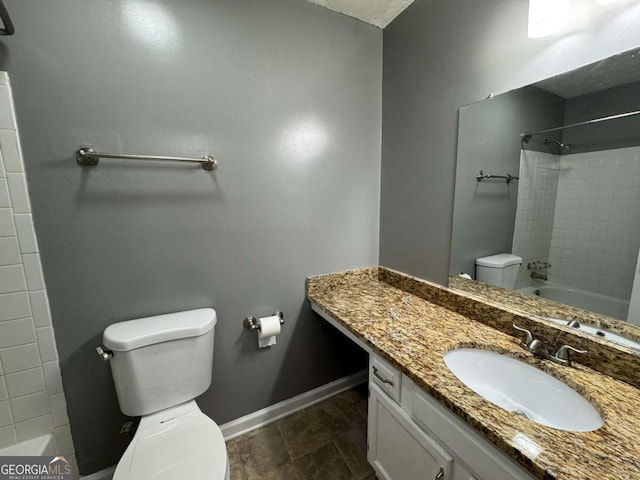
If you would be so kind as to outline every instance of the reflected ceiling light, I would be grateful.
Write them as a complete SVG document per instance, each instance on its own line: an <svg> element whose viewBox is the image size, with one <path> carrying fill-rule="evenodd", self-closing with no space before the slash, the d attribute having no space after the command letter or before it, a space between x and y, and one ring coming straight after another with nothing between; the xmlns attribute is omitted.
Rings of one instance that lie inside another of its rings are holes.
<svg viewBox="0 0 640 480"><path fill-rule="evenodd" d="M179 38L179 31L178 26L171 14L165 6L153 0L131 0L123 4L122 8L122 12L125 22L131 33L142 43L160 52L175 48Z"/></svg>
<svg viewBox="0 0 640 480"><path fill-rule="evenodd" d="M325 126L321 121L312 115L308 115L297 119L289 124L283 131L281 139L281 147L283 152L288 158L297 162L304 162L315 159L324 153L329 145L330 135Z"/></svg>
<svg viewBox="0 0 640 480"><path fill-rule="evenodd" d="M529 4L528 35L529 38L539 38L547 36L555 32L564 26L568 18L570 0L530 0Z"/></svg>
<svg viewBox="0 0 640 480"><path fill-rule="evenodd" d="M596 0L596 3L600 5L605 5L614 3L618 1L619 0Z"/></svg>

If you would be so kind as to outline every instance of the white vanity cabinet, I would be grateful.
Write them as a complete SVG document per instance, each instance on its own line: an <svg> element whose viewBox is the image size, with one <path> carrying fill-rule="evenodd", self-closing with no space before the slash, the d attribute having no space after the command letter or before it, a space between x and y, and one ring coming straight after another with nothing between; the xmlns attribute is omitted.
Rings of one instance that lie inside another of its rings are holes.
<svg viewBox="0 0 640 480"><path fill-rule="evenodd" d="M371 353L369 369L368 459L380 480L533 480L533 476L477 433L393 366L375 353Z"/></svg>
<svg viewBox="0 0 640 480"><path fill-rule="evenodd" d="M450 475L453 459L435 440L418 428L404 410L375 384L370 382L370 389L368 419L368 459L374 468L379 480L415 480L419 479L450 480Z"/></svg>

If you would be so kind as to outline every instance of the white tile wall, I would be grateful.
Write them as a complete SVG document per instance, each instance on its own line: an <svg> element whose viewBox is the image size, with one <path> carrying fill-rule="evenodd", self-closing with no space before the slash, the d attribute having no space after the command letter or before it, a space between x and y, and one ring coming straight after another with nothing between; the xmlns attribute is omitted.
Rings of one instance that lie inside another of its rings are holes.
<svg viewBox="0 0 640 480"><path fill-rule="evenodd" d="M5 237L0 239L0 266L11 265L19 264L21 260L19 247L18 246L18 242L16 237Z"/></svg>
<svg viewBox="0 0 640 480"><path fill-rule="evenodd" d="M37 343L32 343L30 344L8 348L0 350L0 361L2 361L4 372L5 374L9 374L42 366L39 354Z"/></svg>
<svg viewBox="0 0 640 480"><path fill-rule="evenodd" d="M52 396L59 393L63 393L63 389L61 380L61 376L59 366L57 361L43 363L43 367L46 387L47 395Z"/></svg>
<svg viewBox="0 0 640 480"><path fill-rule="evenodd" d="M520 183L513 252L523 256L525 265L532 260L547 261L553 265L548 276L552 281L605 295L626 299L630 297L640 241L640 218L635 207L640 204L640 146L621 149L559 156L523 151L521 158ZM521 267L518 279L518 288L527 285L529 272Z"/></svg>
<svg viewBox="0 0 640 480"><path fill-rule="evenodd" d="M29 296L32 313L36 327L51 326L51 319L46 292L45 290L29 292Z"/></svg>
<svg viewBox="0 0 640 480"><path fill-rule="evenodd" d="M26 281L23 266L20 264L8 266L0 267L0 294L26 291Z"/></svg>
<svg viewBox="0 0 640 480"><path fill-rule="evenodd" d="M29 214L19 214L14 216L20 247L20 252L24 254L31 253L37 253L38 251L37 243L34 230L32 216Z"/></svg>
<svg viewBox="0 0 640 480"><path fill-rule="evenodd" d="M7 208L11 206L8 184L6 178L0 178L0 207L7 207Z"/></svg>
<svg viewBox="0 0 640 480"><path fill-rule="evenodd" d="M19 140L8 78L4 72L0 72L0 448L47 433L55 434L59 447L59 454L75 459L60 372L54 334L31 211L26 177Z"/></svg>
<svg viewBox="0 0 640 480"><path fill-rule="evenodd" d="M529 285L529 272L526 267L528 263L536 261L548 262L555 213L560 163L558 156L546 153L522 150L520 163L518 199L512 252L523 258L523 266L519 269L516 287L520 288Z"/></svg>
<svg viewBox="0 0 640 480"><path fill-rule="evenodd" d="M19 293L0 294L0 321L11 320L28 317L31 316L31 312L29 296L27 292L17 292Z"/></svg>
<svg viewBox="0 0 640 480"><path fill-rule="evenodd" d="M621 149L562 156L553 234L549 258L553 265L552 274L561 282L575 287L618 298L630 299L640 239L640 217L635 206L640 205L640 146Z"/></svg>
<svg viewBox="0 0 640 480"><path fill-rule="evenodd" d="M15 399L20 397L37 393L45 390L44 378L42 369L39 364L36 368L25 370L10 374L7 373L5 377L8 394L10 399Z"/></svg>
<svg viewBox="0 0 640 480"><path fill-rule="evenodd" d="M16 443L17 441L15 429L12 425L11 427L0 428L0 448L8 447Z"/></svg>
<svg viewBox="0 0 640 480"><path fill-rule="evenodd" d="M8 172L14 172L19 173L24 171L21 151L17 131L11 129L7 130L0 130L0 143L2 146L2 156L5 170Z"/></svg>
<svg viewBox="0 0 640 480"><path fill-rule="evenodd" d="M57 360L57 351L56 349L53 328L49 326L50 327L42 327L36 329L36 333L40 354L41 360L44 362L53 361Z"/></svg>
<svg viewBox="0 0 640 480"><path fill-rule="evenodd" d="M16 424L16 432L18 441L23 441L52 432L53 428L51 415L45 415L38 417L22 422Z"/></svg>
<svg viewBox="0 0 640 480"><path fill-rule="evenodd" d="M8 394L5 383L4 384L4 379L0 379L0 402L8 400Z"/></svg>
<svg viewBox="0 0 640 480"><path fill-rule="evenodd" d="M13 117L13 109L11 103L11 98L10 87L7 85L0 85L0 105L4 108L0 108L0 129L15 129L16 122Z"/></svg>
<svg viewBox="0 0 640 480"><path fill-rule="evenodd" d="M8 400L0 403L0 427L5 427L13 424L13 418Z"/></svg>
<svg viewBox="0 0 640 480"><path fill-rule="evenodd" d="M17 423L32 419L48 414L50 410L47 397L46 392L42 391L37 393L19 397L10 400L11 409L13 414L14 421Z"/></svg>
<svg viewBox="0 0 640 480"><path fill-rule="evenodd" d="M22 261L24 268L26 280L29 291L44 290L44 282L41 264L39 254L34 253L32 254L28 254L22 255Z"/></svg>
<svg viewBox="0 0 640 480"><path fill-rule="evenodd" d="M24 173L7 173L7 179L12 207L14 214L25 214L30 213L30 203L27 190L26 177Z"/></svg>
<svg viewBox="0 0 640 480"><path fill-rule="evenodd" d="M0 322L0 349L7 348L32 343L36 340L33 322L31 318L27 318L23 319Z"/></svg>
<svg viewBox="0 0 640 480"><path fill-rule="evenodd" d="M16 236L16 230L14 225L13 214L10 208L0 208L0 237L12 236Z"/></svg>
<svg viewBox="0 0 640 480"><path fill-rule="evenodd" d="M64 394L60 393L49 397L53 424L54 427L61 427L69 423L66 407L66 400Z"/></svg>

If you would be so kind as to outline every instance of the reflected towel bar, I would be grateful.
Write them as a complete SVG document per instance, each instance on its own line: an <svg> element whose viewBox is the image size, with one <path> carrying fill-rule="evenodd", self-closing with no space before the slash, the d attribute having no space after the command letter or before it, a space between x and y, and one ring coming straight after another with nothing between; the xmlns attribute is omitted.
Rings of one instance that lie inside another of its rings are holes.
<svg viewBox="0 0 640 480"><path fill-rule="evenodd" d="M513 176L509 174L505 175L498 175L484 174L482 170L480 170L478 174L476 176L477 181L480 182L483 180L488 179L505 179L507 184L508 184L512 181L517 180L515 181L519 180L519 177Z"/></svg>
<svg viewBox="0 0 640 480"><path fill-rule="evenodd" d="M136 160L165 161L169 161L195 163L201 164L202 168L207 171L216 171L218 164L217 160L211 156L206 156L202 158L189 158L179 157L157 156L139 155L121 154L97 152L92 148L80 148L76 153L76 160L79 165L84 166L96 166L101 158Z"/></svg>

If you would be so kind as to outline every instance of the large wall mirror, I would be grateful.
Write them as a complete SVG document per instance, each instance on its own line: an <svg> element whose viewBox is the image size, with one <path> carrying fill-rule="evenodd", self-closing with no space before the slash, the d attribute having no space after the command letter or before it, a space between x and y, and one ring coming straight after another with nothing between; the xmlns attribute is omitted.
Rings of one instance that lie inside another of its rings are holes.
<svg viewBox="0 0 640 480"><path fill-rule="evenodd" d="M516 255L523 263L500 278L501 286L532 298L536 296L598 314L607 320L614 330L627 332L631 338L640 339L640 49L636 49L561 75L463 107L460 112L451 262L451 287L473 289L474 283L456 279L463 272L473 279L484 279L486 270L518 259L514 257L482 259L498 254Z"/></svg>

